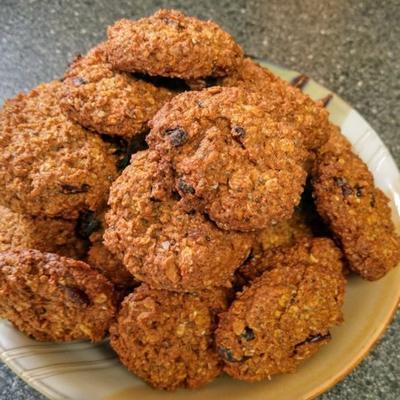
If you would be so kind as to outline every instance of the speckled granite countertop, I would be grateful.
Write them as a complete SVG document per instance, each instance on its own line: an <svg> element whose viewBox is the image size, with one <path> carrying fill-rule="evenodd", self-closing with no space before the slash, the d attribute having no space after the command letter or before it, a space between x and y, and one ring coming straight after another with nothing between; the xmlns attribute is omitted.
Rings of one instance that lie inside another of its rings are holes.
<svg viewBox="0 0 400 400"><path fill-rule="evenodd" d="M400 24L400 8L398 0L372 1L317 0L289 1L224 0L218 1L164 1L158 0L138 1L87 0L81 1L40 1L0 0L0 102L20 90L26 90L41 82L60 76L69 60L78 52L83 52L103 38L105 26L122 17L141 17L161 7L175 7L197 16L216 20L236 37L248 53L306 73L337 93L358 109L377 131L400 164L399 110L400 90ZM394 400L400 398L400 313L395 319L376 348L352 374L319 399L323 400L344 399L365 399ZM31 389L0 363L0 400L35 400L44 398Z"/></svg>

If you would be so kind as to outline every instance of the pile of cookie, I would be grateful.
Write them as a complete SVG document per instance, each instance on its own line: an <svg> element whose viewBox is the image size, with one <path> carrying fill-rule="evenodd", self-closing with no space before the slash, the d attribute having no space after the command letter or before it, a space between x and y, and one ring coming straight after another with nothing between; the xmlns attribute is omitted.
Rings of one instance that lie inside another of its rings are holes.
<svg viewBox="0 0 400 400"><path fill-rule="evenodd" d="M387 198L376 186L366 164L354 153L339 128L330 123L323 102L314 102L297 87L285 82L247 57L234 39L213 22L202 21L173 10L160 10L153 15L136 21L123 19L108 28L108 39L71 63L62 80L49 82L5 102L0 114L0 317L8 319L23 333L41 341L101 340L109 333L111 346L128 369L154 387L171 390L181 387L196 388L211 381L224 371L238 380L256 381L291 371L330 341L330 328L342 322L342 308L347 274L351 271L368 280L380 279L400 260L400 241L394 230Z"/></svg>

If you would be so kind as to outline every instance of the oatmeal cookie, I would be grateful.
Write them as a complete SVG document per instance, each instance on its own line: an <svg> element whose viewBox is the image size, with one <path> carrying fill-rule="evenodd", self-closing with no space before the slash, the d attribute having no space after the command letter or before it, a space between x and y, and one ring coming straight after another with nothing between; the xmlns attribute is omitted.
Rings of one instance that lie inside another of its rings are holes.
<svg viewBox="0 0 400 400"><path fill-rule="evenodd" d="M274 262L274 268L253 281L250 286L238 293L237 297L228 310L220 315L220 320L216 333L216 341L219 352L225 363L225 372L237 379L248 381L257 381L270 378L274 374L293 372L300 363L317 352L319 348L330 341L329 329L342 322L342 308L345 286L345 280L342 273L341 253L329 239L316 239L311 244L311 249L307 250L298 246L277 257Z"/></svg>
<svg viewBox="0 0 400 400"><path fill-rule="evenodd" d="M329 151L321 153L315 164L312 182L316 206L319 213L340 242L351 269L366 279L373 280L381 278L400 261L400 239L396 233L391 217L391 211L388 199L382 191L375 187L373 177L365 163L350 150L345 149L341 146L338 151Z"/></svg>
<svg viewBox="0 0 400 400"><path fill-rule="evenodd" d="M329 131L329 135L328 140L318 151L319 154L331 151L336 152L350 151L352 148L352 146L348 139L343 135L339 127L333 124L330 124Z"/></svg>
<svg viewBox="0 0 400 400"><path fill-rule="evenodd" d="M228 86L241 87L247 90L255 91L261 93L268 107L268 112L278 120L290 123L302 134L305 146L310 150L314 150L318 148L327 141L329 128L328 112L322 105L314 101L300 90L272 74L272 73L247 57L239 68L231 74L218 82L219 86Z"/></svg>
<svg viewBox="0 0 400 400"><path fill-rule="evenodd" d="M261 95L238 88L213 87L199 92L188 92L176 96L159 111L151 122L152 129L147 138L150 148L155 150L166 160L171 163L175 177L175 186L182 197L181 204L186 210L195 209L206 213L220 228L249 231L265 228L271 224L290 217L299 201L306 178L305 163L308 153L302 145L301 136L292 126L278 121L268 113L268 108Z"/></svg>
<svg viewBox="0 0 400 400"><path fill-rule="evenodd" d="M169 291L152 289L143 284L124 300L116 322L110 329L110 343L119 356L122 363L132 372L154 387L159 389L174 390L180 387L196 388L211 381L221 373L221 361L214 347L214 333L217 322L217 314L228 307L225 290L220 289L208 290L195 293L178 293Z"/></svg>
<svg viewBox="0 0 400 400"><path fill-rule="evenodd" d="M193 17L189 17L178 11L172 10L159 10L154 15L134 21L125 19L121 19L108 28L107 54L109 61L115 69L130 72L141 72L146 74L187 79L210 76L223 76L236 69L243 58L243 51L230 35L222 30L218 25L211 21L203 21Z"/></svg>
<svg viewBox="0 0 400 400"><path fill-rule="evenodd" d="M106 228L105 215L105 209L96 215L91 217L95 219L88 220L90 232L89 239L91 243L88 253L86 261L89 265L99 271L119 289L126 289L131 288L137 285L132 275L125 267L121 261L116 255L112 253L104 246L103 239L104 232Z"/></svg>
<svg viewBox="0 0 400 400"><path fill-rule="evenodd" d="M311 227L307 225L307 216L297 209L290 220L286 220L276 224L257 232L255 235L255 243L253 246L253 250L254 254L259 254L267 251L273 248L285 245L289 245L294 243L300 238L312 236L312 232Z"/></svg>
<svg viewBox="0 0 400 400"><path fill-rule="evenodd" d="M118 287L129 287L134 286L134 281L132 276L127 270L118 258L107 250L104 245L100 242L96 242L91 245L88 253L87 262L89 265L99 271Z"/></svg>
<svg viewBox="0 0 400 400"><path fill-rule="evenodd" d="M107 200L109 187L116 176L116 158L111 154L112 148L97 136L92 134L64 117L58 105L62 82L54 81L40 85L27 94L20 94L5 103L0 113L0 186L2 194L0 198L2 205L16 212L40 217L61 217L69 219L77 218L80 211L88 209L94 210Z"/></svg>
<svg viewBox="0 0 400 400"><path fill-rule="evenodd" d="M88 339L95 341L99 341L105 336L115 312L115 301L113 287L102 275L93 270L86 264L82 262L35 250L14 250L0 253L0 317L10 320L21 332L40 341L52 341L59 342Z"/></svg>
<svg viewBox="0 0 400 400"><path fill-rule="evenodd" d="M248 282L261 275L266 270L264 261L267 254L280 246L290 246L303 238L312 237L312 229L307 223L307 215L300 211L296 211L291 219L281 222L254 233L254 240L251 254L244 264L237 270L236 274L239 275L242 283Z"/></svg>
<svg viewBox="0 0 400 400"><path fill-rule="evenodd" d="M15 213L4 207L0 206L0 253L12 249L35 249L44 252L55 253L67 257L79 259L84 256L86 249L86 243L76 235L76 222L69 220L33 217Z"/></svg>
<svg viewBox="0 0 400 400"><path fill-rule="evenodd" d="M105 45L101 43L89 52L85 57L77 58L67 71L64 77L62 94L60 104L62 109L68 117L85 127L100 133L120 136L129 139L146 130L148 122L162 105L174 95L171 91L136 78L128 74L114 71L105 56Z"/></svg>
<svg viewBox="0 0 400 400"><path fill-rule="evenodd" d="M277 265L288 263L296 264L296 262L303 263L307 263L310 258L318 259L319 263L327 269L331 268L330 262L338 253L338 248L333 245L333 240L326 238L313 238L308 230L307 234L304 232L302 236L298 236L297 240L288 241L278 246L271 247L250 260L238 270L246 280L247 284L256 278L260 276L266 271L273 269ZM335 268L343 264L333 264L334 269ZM340 255L343 259L343 254Z"/></svg>
<svg viewBox="0 0 400 400"><path fill-rule="evenodd" d="M223 231L199 212L185 212L180 206L175 194L170 191L172 179L167 168L160 172L158 155L150 150L134 155L131 163L114 183L112 187L109 200L110 210L106 215L107 227L104 236L106 247L120 258L137 280L145 282L154 288L182 291L192 291L217 286L230 286L233 273L249 254L252 241L251 235L244 233Z"/></svg>

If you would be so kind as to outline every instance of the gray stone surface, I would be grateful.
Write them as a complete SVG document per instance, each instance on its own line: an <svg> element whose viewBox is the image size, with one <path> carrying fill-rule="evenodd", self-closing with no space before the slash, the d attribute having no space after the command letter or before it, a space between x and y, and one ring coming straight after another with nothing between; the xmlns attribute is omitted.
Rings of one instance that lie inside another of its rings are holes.
<svg viewBox="0 0 400 400"><path fill-rule="evenodd" d="M400 140L398 136L400 91L400 8L398 0L372 1L317 0L289 1L226 0L218 1L160 1L153 0L115 1L109 0L59 1L36 1L0 0L0 102L20 90L27 90L40 82L59 77L74 54L85 51L104 37L105 27L120 17L136 18L150 13L159 7L175 7L203 18L213 18L231 32L250 54L270 60L306 73L339 94L361 112L379 133L392 152L397 162L400 163ZM396 318L376 348L352 374L320 398L321 400L346 399L396 400L400 398L400 314ZM39 399L43 398L17 378L2 364L0 370L0 400Z"/></svg>

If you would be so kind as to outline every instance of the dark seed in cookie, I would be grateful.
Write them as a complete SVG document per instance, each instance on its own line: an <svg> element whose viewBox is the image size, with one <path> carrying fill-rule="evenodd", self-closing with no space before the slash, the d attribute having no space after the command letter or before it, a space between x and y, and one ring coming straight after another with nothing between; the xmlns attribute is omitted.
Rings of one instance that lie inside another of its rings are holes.
<svg viewBox="0 0 400 400"><path fill-rule="evenodd" d="M313 343L321 341L326 339L330 339L331 337L330 333L328 331L328 333L324 335L320 335L320 334L309 337L306 341L308 343Z"/></svg>
<svg viewBox="0 0 400 400"><path fill-rule="evenodd" d="M247 325L241 335L243 337L248 341L254 340L255 339L255 335L253 330L249 327Z"/></svg>
<svg viewBox="0 0 400 400"><path fill-rule="evenodd" d="M291 80L291 85L297 88L302 90L306 85L309 81L309 77L303 74L297 76Z"/></svg>
<svg viewBox="0 0 400 400"><path fill-rule="evenodd" d="M71 194L86 193L90 190L90 186L87 184L82 184L81 186L77 186L66 184L62 184L61 187L62 188L61 192L65 194Z"/></svg>
<svg viewBox="0 0 400 400"><path fill-rule="evenodd" d="M237 138L242 138L244 137L246 133L244 128L236 126L237 127L234 127L232 131L232 135Z"/></svg>
<svg viewBox="0 0 400 400"><path fill-rule="evenodd" d="M359 186L356 186L355 191L356 189L356 196L358 197L362 197L364 192L364 191L363 187Z"/></svg>
<svg viewBox="0 0 400 400"><path fill-rule="evenodd" d="M68 298L75 303L83 305L88 305L90 304L90 300L86 293L81 289L75 286L66 286L65 285L64 290Z"/></svg>
<svg viewBox="0 0 400 400"><path fill-rule="evenodd" d="M332 339L331 338L331 336L329 332L326 334L318 334L309 336L307 339L297 344L296 345L294 350L296 351L296 349L304 345L310 344L312 343L316 343L328 340Z"/></svg>
<svg viewBox="0 0 400 400"><path fill-rule="evenodd" d="M170 137L170 143L175 147L183 145L187 140L188 137L186 131L181 128L177 127L177 128L168 129L164 132Z"/></svg>
<svg viewBox="0 0 400 400"><path fill-rule="evenodd" d="M80 86L87 83L87 81L83 78L79 76L76 76L76 77L72 79L72 82L74 86Z"/></svg>
<svg viewBox="0 0 400 400"><path fill-rule="evenodd" d="M239 363L244 362L250 359L252 357L248 356L243 356L239 359L236 359L233 355L232 351L228 349L222 348L221 347L218 351L221 357L225 360L229 362L235 363Z"/></svg>
<svg viewBox="0 0 400 400"><path fill-rule="evenodd" d="M195 194L195 189L190 185L181 179L182 180L179 180L178 186L179 190L185 193Z"/></svg>
<svg viewBox="0 0 400 400"><path fill-rule="evenodd" d="M347 182L346 179L342 178L338 177L340 178L335 178L335 182L337 186L341 187L344 198L352 194L353 192L352 188L351 187Z"/></svg>

